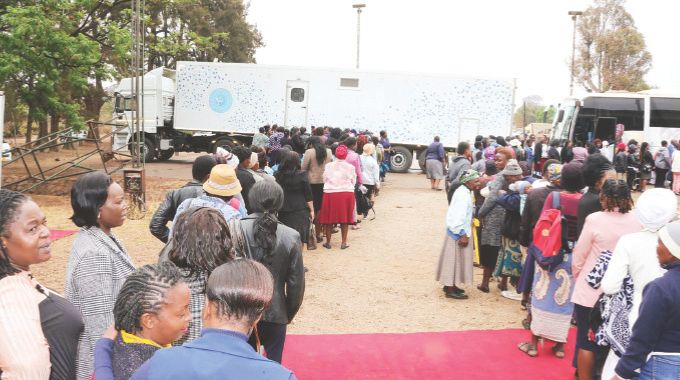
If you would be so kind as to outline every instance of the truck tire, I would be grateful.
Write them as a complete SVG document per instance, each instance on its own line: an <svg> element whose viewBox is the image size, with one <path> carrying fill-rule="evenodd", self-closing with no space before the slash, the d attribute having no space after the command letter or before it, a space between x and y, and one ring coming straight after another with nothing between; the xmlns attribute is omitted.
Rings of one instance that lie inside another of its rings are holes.
<svg viewBox="0 0 680 380"><path fill-rule="evenodd" d="M216 152L217 147L227 146L229 148L228 151L232 151L234 147L238 146L234 143L232 139L224 137L221 138L218 138L213 145L212 149L212 153Z"/></svg>
<svg viewBox="0 0 680 380"><path fill-rule="evenodd" d="M144 144L142 147L142 153L144 157L144 162L152 162L156 157L156 147L152 139L148 137L144 138Z"/></svg>
<svg viewBox="0 0 680 380"><path fill-rule="evenodd" d="M411 153L407 147L397 146L392 148L393 153L390 158L391 170L392 172L401 173L406 173L411 166L413 157Z"/></svg>
<svg viewBox="0 0 680 380"><path fill-rule="evenodd" d="M158 156L158 160L161 161L166 161L170 159L174 154L174 149L167 149L169 150L161 151L159 152Z"/></svg>
<svg viewBox="0 0 680 380"><path fill-rule="evenodd" d="M419 152L417 152L419 166L423 173L424 175L426 172L426 164L427 150L423 150Z"/></svg>

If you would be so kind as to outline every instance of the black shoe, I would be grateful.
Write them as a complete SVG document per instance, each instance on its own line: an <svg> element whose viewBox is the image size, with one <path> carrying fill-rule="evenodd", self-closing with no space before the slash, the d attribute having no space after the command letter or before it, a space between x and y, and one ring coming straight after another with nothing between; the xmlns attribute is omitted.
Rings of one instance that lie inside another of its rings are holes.
<svg viewBox="0 0 680 380"><path fill-rule="evenodd" d="M459 292L454 291L446 293L446 297L449 298L464 300L469 298L468 295L463 292Z"/></svg>

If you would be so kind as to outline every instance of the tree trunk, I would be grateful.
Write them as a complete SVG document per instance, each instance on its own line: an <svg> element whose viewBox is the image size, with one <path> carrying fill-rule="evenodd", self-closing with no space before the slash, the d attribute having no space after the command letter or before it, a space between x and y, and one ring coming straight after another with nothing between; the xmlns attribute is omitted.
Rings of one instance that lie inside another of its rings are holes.
<svg viewBox="0 0 680 380"><path fill-rule="evenodd" d="M55 133L59 131L59 127L60 115L56 112L51 114L50 119L50 132L51 134ZM50 151L54 152L58 152L60 150L60 146L57 145L50 148ZM58 140L57 143L59 142Z"/></svg>
<svg viewBox="0 0 680 380"><path fill-rule="evenodd" d="M38 126L39 124L39 129L38 144L43 144L47 141L44 140L48 133L48 122L46 118L44 119L39 121Z"/></svg>
<svg viewBox="0 0 680 380"><path fill-rule="evenodd" d="M26 135L25 142L27 143L32 141L33 125L33 118L32 116L33 108L30 104L29 107L27 119Z"/></svg>

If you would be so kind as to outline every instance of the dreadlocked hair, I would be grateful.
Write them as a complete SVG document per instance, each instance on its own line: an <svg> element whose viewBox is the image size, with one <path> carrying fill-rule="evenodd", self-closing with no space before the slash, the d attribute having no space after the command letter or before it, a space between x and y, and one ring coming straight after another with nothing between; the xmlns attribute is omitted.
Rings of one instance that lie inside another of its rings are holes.
<svg viewBox="0 0 680 380"><path fill-rule="evenodd" d="M165 297L169 289L182 282L182 277L178 268L171 262L166 261L158 264L146 265L138 269L128 276L121 289L115 302L113 312L116 331L124 330L130 333L135 334L141 331L141 318L143 314L148 313L156 314L165 302Z"/></svg>
<svg viewBox="0 0 680 380"><path fill-rule="evenodd" d="M624 214L630 211L633 207L633 202L630 190L626 182L622 180L609 179L605 181L600 194L600 198L604 211L617 211Z"/></svg>
<svg viewBox="0 0 680 380"><path fill-rule="evenodd" d="M25 195L15 191L4 189L0 189L0 236L5 237L9 237L9 227L15 220L17 215L17 211L22 204L30 199ZM12 266L10 261L9 254L4 244L0 243L0 279L7 277L19 272L19 270Z"/></svg>
<svg viewBox="0 0 680 380"><path fill-rule="evenodd" d="M280 185L273 181L261 181L254 184L249 193L249 200L253 212L263 214L258 217L254 223L254 239L258 246L262 248L263 252L259 255L263 257L256 257L257 261L265 260L266 263L271 256L276 245L276 234L278 222L276 213L282 208L284 195L283 191Z"/></svg>

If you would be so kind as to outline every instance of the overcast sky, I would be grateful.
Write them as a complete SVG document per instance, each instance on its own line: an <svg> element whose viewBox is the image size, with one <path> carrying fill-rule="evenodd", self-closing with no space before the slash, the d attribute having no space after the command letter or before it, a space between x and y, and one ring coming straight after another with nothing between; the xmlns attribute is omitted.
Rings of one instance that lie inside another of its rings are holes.
<svg viewBox="0 0 680 380"><path fill-rule="evenodd" d="M348 68L354 67L356 56L356 12L351 5L359 1L367 4L361 16L361 69L449 74L455 76L518 78L517 104L525 96L537 94L550 103L568 95L572 26L568 10L584 10L591 2L586 0L411 0L251 0L249 21L256 24L263 36L265 45L256 52L257 63ZM668 89L680 89L680 49L678 45L680 0L628 0L626 7L633 17L640 32L645 36L648 48L653 57L653 67L646 79L650 85Z"/></svg>

